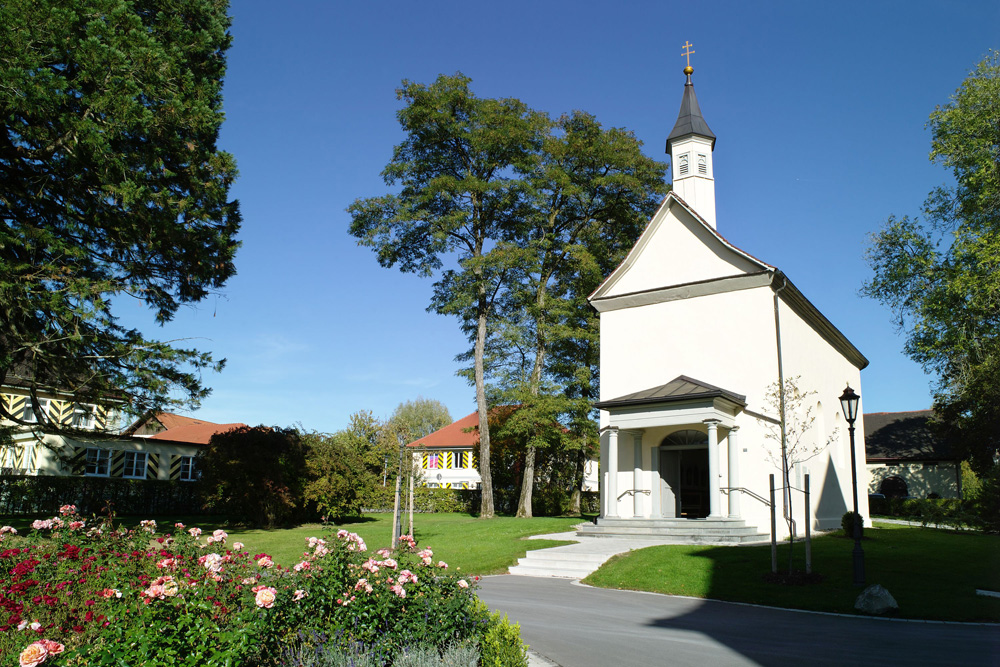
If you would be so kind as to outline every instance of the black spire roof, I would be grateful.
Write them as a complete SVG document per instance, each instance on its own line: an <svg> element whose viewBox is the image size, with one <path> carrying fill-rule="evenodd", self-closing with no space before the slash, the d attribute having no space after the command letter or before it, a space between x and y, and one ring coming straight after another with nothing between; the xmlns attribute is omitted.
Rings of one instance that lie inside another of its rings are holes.
<svg viewBox="0 0 1000 667"><path fill-rule="evenodd" d="M687 76L681 105L677 120L674 127L666 141L666 154L671 155L671 141L678 138L693 134L711 139L713 151L715 145L716 137L709 128L701 113L691 78L691 73L693 69L689 67L684 70Z"/></svg>

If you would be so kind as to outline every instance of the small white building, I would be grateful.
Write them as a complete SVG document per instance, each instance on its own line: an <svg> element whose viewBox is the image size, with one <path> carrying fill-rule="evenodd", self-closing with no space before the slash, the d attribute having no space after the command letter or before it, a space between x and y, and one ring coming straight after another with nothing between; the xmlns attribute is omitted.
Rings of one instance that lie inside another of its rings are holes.
<svg viewBox="0 0 1000 667"><path fill-rule="evenodd" d="M803 444L821 449L819 454L794 466L791 475L793 518L801 535L805 515L800 492L809 473L812 495L808 517L813 529L838 528L843 514L853 507L851 457L847 428L838 398L848 384L860 393L860 372L869 362L779 269L730 244L716 229L713 154L716 139L701 114L688 68L679 118L666 143L673 173L673 187L626 259L589 298L600 314L601 515L595 531L620 532L622 526L656 533L665 525L685 521L749 527L758 534L770 532L769 475L781 486L781 471L768 458L780 457L781 441L768 438L768 425L779 425L782 415L767 405L766 392L792 378L809 397L798 408L816 415ZM868 517L863 418L855 422L860 514ZM778 537L786 537L781 489L777 493Z"/></svg>

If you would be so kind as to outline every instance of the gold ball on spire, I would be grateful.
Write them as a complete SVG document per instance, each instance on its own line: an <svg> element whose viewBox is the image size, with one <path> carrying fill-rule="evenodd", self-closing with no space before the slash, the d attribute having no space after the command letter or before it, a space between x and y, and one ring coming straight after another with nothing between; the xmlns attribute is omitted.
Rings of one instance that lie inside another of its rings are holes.
<svg viewBox="0 0 1000 667"><path fill-rule="evenodd" d="M683 72L687 75L689 76L693 73L694 69L689 65L684 68Z"/></svg>

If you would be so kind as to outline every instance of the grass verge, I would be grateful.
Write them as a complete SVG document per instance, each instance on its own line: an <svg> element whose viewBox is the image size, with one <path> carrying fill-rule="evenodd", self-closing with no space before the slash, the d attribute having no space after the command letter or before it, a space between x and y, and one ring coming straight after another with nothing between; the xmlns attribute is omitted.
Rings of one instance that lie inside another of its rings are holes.
<svg viewBox="0 0 1000 667"><path fill-rule="evenodd" d="M652 547L617 556L583 581L596 587L629 589L808 610L853 614L855 601L860 591L852 585L852 559L853 541L835 532L814 538L812 548L813 571L823 577L819 584L781 585L766 582L763 577L770 572L770 545L750 547L672 546ZM898 617L915 619L1000 622L1000 599L978 596L975 589L1000 590L1000 536L884 524L865 531L864 549L868 584L880 583L895 597L900 607ZM787 569L787 542L778 546L779 572ZM804 543L795 543L796 568L804 568Z"/></svg>
<svg viewBox="0 0 1000 667"><path fill-rule="evenodd" d="M502 517L484 520L465 514L414 514L415 537L421 547L431 547L435 562L441 560L469 575L481 575L503 573L529 550L563 545L571 542L548 540L524 540L527 536L567 531L582 520L571 517L540 517L529 519ZM371 551L391 545L392 514L372 514L342 525L305 524L294 527L268 530L247 528L229 523L221 516L184 516L155 518L163 531L170 532L168 527L179 521L190 527L196 526L209 533L219 527L228 531L230 542L241 541L251 553L267 553L279 564L289 567L300 561L306 546L306 539L312 536L319 537L342 528L360 534ZM32 518L10 517L0 521L10 523L23 534L28 531ZM122 525L134 528L143 517L118 517Z"/></svg>

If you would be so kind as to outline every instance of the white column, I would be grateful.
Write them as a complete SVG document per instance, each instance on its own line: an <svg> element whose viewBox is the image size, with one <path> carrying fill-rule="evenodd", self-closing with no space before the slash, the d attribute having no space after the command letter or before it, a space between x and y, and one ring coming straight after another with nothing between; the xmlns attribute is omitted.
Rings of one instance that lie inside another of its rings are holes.
<svg viewBox="0 0 1000 667"><path fill-rule="evenodd" d="M642 438L643 432L640 430L627 432L632 436L633 448L633 518L642 518L643 514L642 509L642 502L643 494L639 492L643 488L642 479Z"/></svg>
<svg viewBox="0 0 1000 667"><path fill-rule="evenodd" d="M733 426L730 430L727 437L728 459L728 485L730 490L728 494L729 506L729 517L735 519L740 518L740 497L742 494L738 489L740 485L739 479L738 456L738 426Z"/></svg>
<svg viewBox="0 0 1000 667"><path fill-rule="evenodd" d="M717 519L722 518L720 507L720 486L718 452L718 437L717 428L720 421L715 419L703 420L707 427L708 435L709 492L710 509L709 518Z"/></svg>
<svg viewBox="0 0 1000 667"><path fill-rule="evenodd" d="M652 487L650 496L651 502L651 518L662 518L661 482L660 469L660 448L655 446L651 450L651 481Z"/></svg>
<svg viewBox="0 0 1000 667"><path fill-rule="evenodd" d="M617 481L618 481L618 427L608 427L608 473L607 496L607 506L605 510L605 517L610 518L618 518Z"/></svg>

